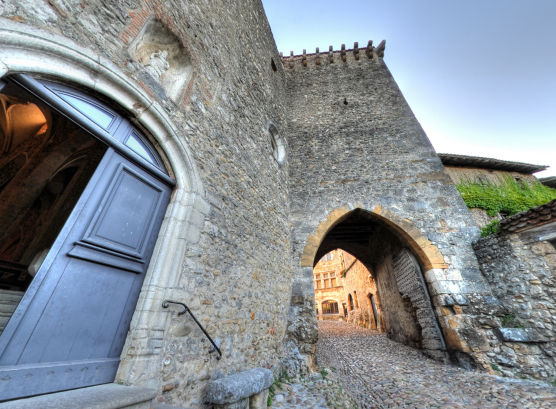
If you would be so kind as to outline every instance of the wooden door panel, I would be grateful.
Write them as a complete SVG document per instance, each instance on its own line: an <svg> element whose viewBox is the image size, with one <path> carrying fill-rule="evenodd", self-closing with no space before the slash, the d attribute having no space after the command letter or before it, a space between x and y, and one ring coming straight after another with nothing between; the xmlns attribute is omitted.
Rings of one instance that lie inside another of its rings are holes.
<svg viewBox="0 0 556 409"><path fill-rule="evenodd" d="M45 308L43 314L22 354L26 361L20 360L20 363L43 362L54 362L66 359L108 357L113 335L117 332L120 317L112 312L123 310L134 281L129 273L79 260L71 260Z"/></svg>
<svg viewBox="0 0 556 409"><path fill-rule="evenodd" d="M170 193L170 186L109 148L67 223L47 259L37 274L38 281L32 283L26 302L20 304L21 311L16 311L17 322L10 322L2 336L4 348L0 353L0 393L0 400L109 382L113 381L119 358ZM27 379L25 388L12 387L16 379Z"/></svg>
<svg viewBox="0 0 556 409"><path fill-rule="evenodd" d="M152 216L160 205L163 194L161 188L149 183L130 168L122 164L115 172L113 184L109 188L105 198L99 207L96 216L81 241L88 243L130 256L138 258L144 258L147 239L155 221Z"/></svg>
<svg viewBox="0 0 556 409"><path fill-rule="evenodd" d="M6 366L1 369L0 400L10 399L32 395L47 393L58 390L63 390L78 388L84 386L98 384L98 379L114 379L119 363L119 358L85 360L38 364ZM64 386L60 389L60 385Z"/></svg>

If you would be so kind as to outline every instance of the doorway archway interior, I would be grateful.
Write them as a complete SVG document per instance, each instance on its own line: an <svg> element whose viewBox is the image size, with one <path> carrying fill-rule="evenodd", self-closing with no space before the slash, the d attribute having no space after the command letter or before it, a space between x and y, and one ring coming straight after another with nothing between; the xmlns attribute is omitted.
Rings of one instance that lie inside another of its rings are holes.
<svg viewBox="0 0 556 409"><path fill-rule="evenodd" d="M376 299L367 296L371 309L374 300L375 306L371 313L380 320L380 326L393 340L421 349L425 354L440 360L446 360L446 348L423 276L422 267L424 263L417 258L411 249L414 243L409 243L400 232L379 217L362 209L355 209L346 215L328 231L317 250L314 260L314 265L326 254L335 249L342 249L363 263L371 273L377 287L377 295L380 302L380 313L376 312ZM354 292L347 297L348 308L357 308L357 296Z"/></svg>
<svg viewBox="0 0 556 409"><path fill-rule="evenodd" d="M113 381L131 318L174 182L168 175L160 156L141 131L110 105L93 94L50 81L37 80L20 73L0 82L0 274L0 301L3 313L0 318L0 401Z"/></svg>

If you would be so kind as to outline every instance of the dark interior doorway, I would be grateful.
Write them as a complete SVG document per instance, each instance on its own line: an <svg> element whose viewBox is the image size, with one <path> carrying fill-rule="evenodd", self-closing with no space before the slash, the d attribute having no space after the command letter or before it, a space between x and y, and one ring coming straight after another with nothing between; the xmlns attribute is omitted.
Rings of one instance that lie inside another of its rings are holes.
<svg viewBox="0 0 556 409"><path fill-rule="evenodd" d="M39 81L24 75L16 75L1 83L0 147L2 151L0 162L0 304L11 305L4 317L0 339L0 401L58 391L112 382L119 365L119 358L174 182L168 175L159 155L141 132L118 111L88 92L49 81Z"/></svg>
<svg viewBox="0 0 556 409"><path fill-rule="evenodd" d="M43 261L107 149L105 145L85 132L13 83L7 83L0 94L0 303L2 310L0 317L0 335Z"/></svg>

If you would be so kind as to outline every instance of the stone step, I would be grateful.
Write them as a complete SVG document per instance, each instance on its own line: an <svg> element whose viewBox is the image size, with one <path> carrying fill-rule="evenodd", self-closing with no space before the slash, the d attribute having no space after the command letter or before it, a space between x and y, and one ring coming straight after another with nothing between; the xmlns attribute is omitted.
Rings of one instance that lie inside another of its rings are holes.
<svg viewBox="0 0 556 409"><path fill-rule="evenodd" d="M0 289L0 334L1 334L19 303L24 294L24 292Z"/></svg>
<svg viewBox="0 0 556 409"><path fill-rule="evenodd" d="M167 405L169 404L159 403L153 403L151 407L151 409L192 409L190 408L186 408L181 406Z"/></svg>
<svg viewBox="0 0 556 409"><path fill-rule="evenodd" d="M114 384L105 384L84 388L21 399L0 403L0 409L77 409L151 409L152 401L156 395L156 391L152 389Z"/></svg>
<svg viewBox="0 0 556 409"><path fill-rule="evenodd" d="M19 291L0 289L0 303L19 303L20 299L23 297L24 293L23 291Z"/></svg>

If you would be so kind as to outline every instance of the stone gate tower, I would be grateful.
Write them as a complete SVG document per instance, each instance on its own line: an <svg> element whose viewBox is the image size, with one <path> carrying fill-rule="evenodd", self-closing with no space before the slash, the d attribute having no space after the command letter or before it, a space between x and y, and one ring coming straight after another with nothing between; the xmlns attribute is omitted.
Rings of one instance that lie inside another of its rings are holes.
<svg viewBox="0 0 556 409"><path fill-rule="evenodd" d="M310 353L315 339L313 296L312 268L324 253L340 247L358 257L375 276L385 312L386 330L393 339L423 348L426 353L441 360L449 354L460 359L469 353L477 361L483 361L481 352L488 349L487 335L473 323L482 309L493 301L489 288L482 276L470 243L479 234L461 198L383 61L385 42L375 48L370 41L366 48L344 49L319 53L282 57L291 109L287 135L289 147L291 211L294 273L290 311L289 337L297 341L302 353Z"/></svg>

